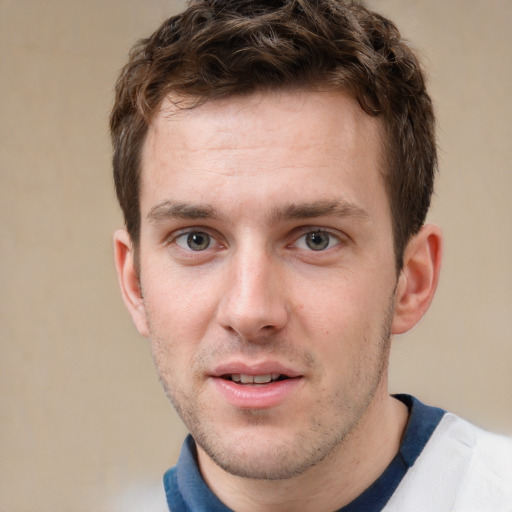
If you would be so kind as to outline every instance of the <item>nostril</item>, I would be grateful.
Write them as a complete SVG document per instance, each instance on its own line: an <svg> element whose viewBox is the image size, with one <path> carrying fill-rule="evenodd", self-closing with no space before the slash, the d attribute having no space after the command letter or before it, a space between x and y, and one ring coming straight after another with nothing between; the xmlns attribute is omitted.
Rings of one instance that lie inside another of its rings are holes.
<svg viewBox="0 0 512 512"><path fill-rule="evenodd" d="M232 334L235 333L242 339L249 341L260 342L266 342L275 334L284 328L288 320L288 315L284 303L280 300L278 296L274 297L269 291L265 300L249 300L251 297L246 298L238 296L225 296L219 305L217 313L217 322L227 331ZM279 299L280 303L276 303Z"/></svg>

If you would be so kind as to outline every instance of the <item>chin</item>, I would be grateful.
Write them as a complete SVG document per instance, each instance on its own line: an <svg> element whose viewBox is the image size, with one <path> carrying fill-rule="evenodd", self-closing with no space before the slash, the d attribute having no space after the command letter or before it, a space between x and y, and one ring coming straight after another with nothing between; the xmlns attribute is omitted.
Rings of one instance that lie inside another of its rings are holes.
<svg viewBox="0 0 512 512"><path fill-rule="evenodd" d="M216 465L225 471L235 476L249 479L273 481L290 479L304 473L319 461L312 461L303 454L292 452L275 447L275 448L263 451L259 450L256 456L247 452L240 454L225 452L221 454L217 453L207 453Z"/></svg>
<svg viewBox="0 0 512 512"><path fill-rule="evenodd" d="M202 433L193 436L197 443L211 460L219 467L225 471L235 476L250 479L274 481L294 478L304 473L326 458L344 439L344 435L329 436L324 433L309 431L292 434L276 432L274 427L270 432L267 428L263 428L258 432L254 428L231 434L222 437L212 436Z"/></svg>

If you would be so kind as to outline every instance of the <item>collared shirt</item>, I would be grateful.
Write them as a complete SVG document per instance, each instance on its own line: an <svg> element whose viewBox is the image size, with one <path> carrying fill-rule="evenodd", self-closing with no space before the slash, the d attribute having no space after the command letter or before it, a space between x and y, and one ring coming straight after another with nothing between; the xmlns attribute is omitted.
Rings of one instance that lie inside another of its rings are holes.
<svg viewBox="0 0 512 512"><path fill-rule="evenodd" d="M410 395L395 395L400 400L406 404L409 410L409 418L404 436L399 451L379 478L352 502L341 508L338 512L382 512L408 471L414 464L425 447L446 412L441 409L425 405ZM172 512L230 512L231 510L218 499L208 487L201 476L197 463L197 451L193 438L189 435L184 443L177 465L164 474L164 484L169 507Z"/></svg>

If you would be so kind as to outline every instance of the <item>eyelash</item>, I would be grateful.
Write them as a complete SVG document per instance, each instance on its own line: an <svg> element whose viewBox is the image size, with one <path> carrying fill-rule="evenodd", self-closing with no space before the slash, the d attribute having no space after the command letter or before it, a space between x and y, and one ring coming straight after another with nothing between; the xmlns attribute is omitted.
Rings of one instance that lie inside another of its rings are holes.
<svg viewBox="0 0 512 512"><path fill-rule="evenodd" d="M294 233L292 243L285 246L299 251L304 251L312 256L315 255L320 255L335 248L341 244L346 244L346 241L340 233L334 233L328 229L312 226L307 226ZM219 240L220 236L217 234L212 234L208 229L202 228L190 228L174 234L165 241L164 245L168 246L175 245L185 254L190 258L203 256L216 245L218 248L226 247ZM307 243L306 238L309 235L326 235L329 237L326 247L316 250L310 247L306 247ZM206 235L209 239L209 245L203 249L195 250L189 247L187 238L193 235Z"/></svg>
<svg viewBox="0 0 512 512"><path fill-rule="evenodd" d="M321 228L310 229L310 228L301 234L291 245L296 247L300 249L304 249L308 252L321 253L333 248L341 243L340 237L329 231ZM327 246L316 250L311 247L299 247L299 241L304 240L304 245L308 245L307 237L311 235L327 235L329 238L327 242Z"/></svg>
<svg viewBox="0 0 512 512"><path fill-rule="evenodd" d="M189 249L194 252L202 252L205 250L210 248L212 244L216 241L215 237L204 231L196 230L192 230L182 233L175 237L174 241L181 249L187 250L187 248L183 246L178 241L183 238L186 239L185 244L188 244L190 237L194 235L199 236L205 236L209 238L209 242L207 247L202 250L194 251L189 245ZM197 242L200 243L200 241Z"/></svg>

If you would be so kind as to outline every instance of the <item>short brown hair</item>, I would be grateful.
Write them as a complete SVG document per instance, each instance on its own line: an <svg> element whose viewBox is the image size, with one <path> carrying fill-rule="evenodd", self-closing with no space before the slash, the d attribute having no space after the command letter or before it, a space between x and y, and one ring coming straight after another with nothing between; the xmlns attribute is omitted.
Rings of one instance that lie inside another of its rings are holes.
<svg viewBox="0 0 512 512"><path fill-rule="evenodd" d="M337 89L351 93L368 115L381 117L383 121L386 159L384 177L391 210L397 268L401 268L404 249L408 241L423 225L430 204L437 161L432 103L425 87L425 80L417 59L392 22L364 7L361 3L341 0L193 0L183 13L166 20L150 38L139 41L133 48L116 84L115 102L110 121L114 150L113 163L116 191L132 241L137 248L140 234L139 184L141 151L150 121L165 97L172 93L192 98L197 104L214 99L260 91L293 88Z"/></svg>

